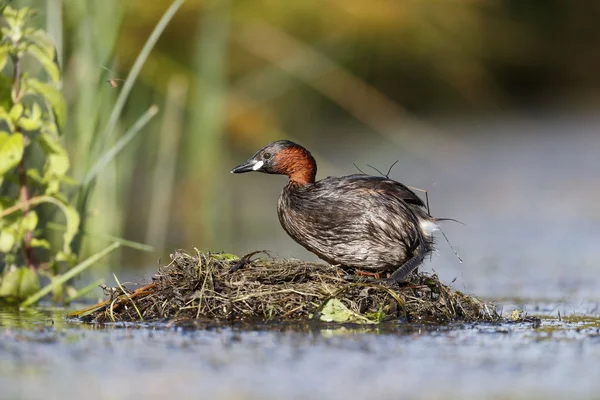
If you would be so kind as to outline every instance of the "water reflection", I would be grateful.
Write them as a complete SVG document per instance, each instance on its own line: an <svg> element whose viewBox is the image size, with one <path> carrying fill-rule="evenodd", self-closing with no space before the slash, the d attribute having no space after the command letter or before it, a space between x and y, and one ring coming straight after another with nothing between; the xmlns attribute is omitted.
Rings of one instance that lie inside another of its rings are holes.
<svg viewBox="0 0 600 400"><path fill-rule="evenodd" d="M373 399L412 398L454 398L458 399L492 397L529 398L552 398L570 395L579 398L590 396L600 389L596 368L600 360L600 314L546 319L538 330L527 324L422 326L390 323L375 327L279 324L219 326L212 324L200 329L192 327L174 327L167 329L165 324L148 325L144 328L93 327L61 320L59 310L17 312L4 310L0 315L0 385L6 398L99 398L124 399L141 396L151 399L164 397L230 399L300 398L347 399L369 398ZM528 304L527 309L566 311L555 304ZM598 310L598 304L583 304L580 311Z"/></svg>
<svg viewBox="0 0 600 400"><path fill-rule="evenodd" d="M19 307L8 306L0 304L0 329L13 328L25 330L40 329L54 326L55 322L62 326L63 318L63 309L33 309L29 308L23 309L19 309Z"/></svg>

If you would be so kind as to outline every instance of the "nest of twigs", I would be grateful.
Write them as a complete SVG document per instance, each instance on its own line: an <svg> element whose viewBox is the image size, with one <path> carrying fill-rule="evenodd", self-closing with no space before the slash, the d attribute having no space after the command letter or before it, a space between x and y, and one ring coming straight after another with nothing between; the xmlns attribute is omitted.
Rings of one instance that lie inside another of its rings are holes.
<svg viewBox="0 0 600 400"><path fill-rule="evenodd" d="M70 315L88 322L102 323L106 322L181 321L208 319L215 321L263 321L276 320L305 321L312 320L359 323L375 323L391 319L412 322L447 323L453 321L476 322L493 322L500 319L493 305L461 292L441 283L436 276L423 273L413 275L408 281L400 284L383 281L349 281L339 267L290 259L259 258L233 272L229 271L241 261L233 255L198 252L194 255L179 251L171 255L171 263L159 269L151 283L132 290L120 284L113 288L105 288L108 300Z"/></svg>

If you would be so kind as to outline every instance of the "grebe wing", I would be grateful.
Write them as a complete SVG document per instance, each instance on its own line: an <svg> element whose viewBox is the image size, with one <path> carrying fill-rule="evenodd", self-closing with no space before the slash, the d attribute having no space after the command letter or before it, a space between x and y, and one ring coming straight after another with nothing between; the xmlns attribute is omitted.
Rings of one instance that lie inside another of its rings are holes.
<svg viewBox="0 0 600 400"><path fill-rule="evenodd" d="M385 177L373 176L358 174L336 178L329 177L319 182L323 182L324 186L336 186L341 190L345 189L349 192L356 191L372 191L384 197L388 197L421 207L425 207L425 204L420 197L417 196L415 192L410 189L405 185L401 183Z"/></svg>

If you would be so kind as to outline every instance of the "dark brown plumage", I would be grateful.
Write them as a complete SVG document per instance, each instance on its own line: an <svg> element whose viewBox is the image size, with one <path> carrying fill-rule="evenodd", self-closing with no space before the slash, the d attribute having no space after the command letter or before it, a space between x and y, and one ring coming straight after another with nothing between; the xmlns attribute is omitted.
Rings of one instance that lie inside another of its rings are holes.
<svg viewBox="0 0 600 400"><path fill-rule="evenodd" d="M416 268L433 249L432 232L437 229L436 219L428 215L423 202L414 192L404 185L386 177L358 174L340 177L328 177L316 182L316 162L308 150L290 141L276 141L262 148L244 163L232 169L232 174L255 171L266 173L287 175L290 179L279 197L278 214L282 227L295 241L328 263L375 272L392 272L391 279L401 281Z"/></svg>

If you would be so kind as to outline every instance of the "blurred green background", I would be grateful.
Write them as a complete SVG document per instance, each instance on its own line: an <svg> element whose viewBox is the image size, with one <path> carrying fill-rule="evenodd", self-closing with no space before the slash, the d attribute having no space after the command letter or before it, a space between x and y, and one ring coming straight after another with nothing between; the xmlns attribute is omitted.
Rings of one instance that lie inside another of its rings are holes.
<svg viewBox="0 0 600 400"><path fill-rule="evenodd" d="M260 231L263 222L276 227L275 197L283 182L251 177L252 186L237 187L247 176L232 178L228 171L269 141L286 138L307 146L316 155L321 169L332 174L355 173L352 163L371 140L392 147L400 154L410 153L439 166L444 160L427 160L426 138L434 138L450 148L456 134L441 128L439 120L534 113L544 110L596 110L600 99L600 12L600 3L580 1L486 0L186 0L166 29L144 65L116 128L113 143L153 104L161 108L158 115L101 175L93 197L88 230L153 244L157 251L149 254L126 250L111 260L110 267L151 265L174 248L236 251L252 250L240 244L249 233ZM110 110L135 59L171 0L16 0L15 6L30 5L40 10L37 20L56 40L64 75L63 90L69 105L68 125L64 137L73 158L73 176L81 180L89 165L87 157L92 139L106 125ZM253 217L242 218L243 209L257 204L243 199L259 196L265 186L272 201ZM104 247L107 242L91 237L84 242L87 254ZM370 162L385 169L395 159L370 154ZM348 153L342 164L334 165L333 154ZM409 179L410 169L400 176L410 184L424 183ZM284 235L277 226L271 235ZM480 135L494 135L482 129ZM268 239L261 246L269 249Z"/></svg>

